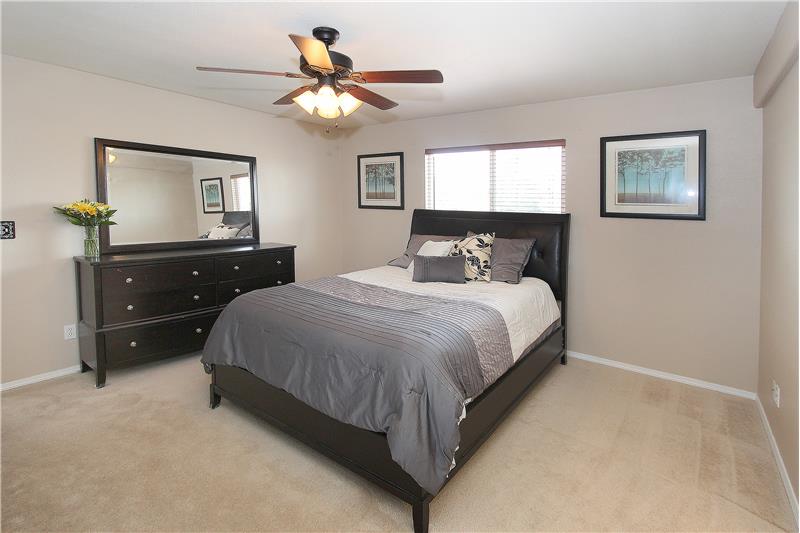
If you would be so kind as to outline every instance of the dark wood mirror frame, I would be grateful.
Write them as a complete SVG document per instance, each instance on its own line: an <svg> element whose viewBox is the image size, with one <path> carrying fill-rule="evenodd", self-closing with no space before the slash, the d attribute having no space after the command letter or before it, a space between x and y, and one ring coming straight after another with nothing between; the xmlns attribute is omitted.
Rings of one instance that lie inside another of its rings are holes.
<svg viewBox="0 0 800 533"><path fill-rule="evenodd" d="M178 249L210 248L214 247L259 243L258 206L258 198L256 164L256 157L190 149L99 138L95 138L95 149L97 192L98 201L108 203L108 188L106 172L106 148L116 148L156 153L160 153L248 163L251 179L252 225L252 237L232 240L227 239L213 240L203 239L188 241L162 242L111 245L108 226L100 226L100 250L103 255L126 252Z"/></svg>

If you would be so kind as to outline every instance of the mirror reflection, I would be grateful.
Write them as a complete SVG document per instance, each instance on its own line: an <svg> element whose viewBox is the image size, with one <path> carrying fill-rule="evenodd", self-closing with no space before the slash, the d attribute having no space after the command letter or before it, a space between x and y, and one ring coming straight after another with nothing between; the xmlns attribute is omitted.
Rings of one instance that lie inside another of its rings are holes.
<svg viewBox="0 0 800 533"><path fill-rule="evenodd" d="M240 161L234 161L106 147L106 168L107 202L117 210L115 217L117 224L109 228L111 245L185 241L204 239L240 239L252 237L252 185L249 163Z"/></svg>

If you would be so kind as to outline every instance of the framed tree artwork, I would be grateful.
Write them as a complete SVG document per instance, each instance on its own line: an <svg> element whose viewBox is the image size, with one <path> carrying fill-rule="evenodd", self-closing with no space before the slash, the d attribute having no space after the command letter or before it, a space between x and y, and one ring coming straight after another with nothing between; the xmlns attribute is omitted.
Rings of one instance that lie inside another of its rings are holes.
<svg viewBox="0 0 800 533"><path fill-rule="evenodd" d="M215 178L200 179L202 197L203 209L203 213L221 213L225 212L224 203L223 180L220 176Z"/></svg>
<svg viewBox="0 0 800 533"><path fill-rule="evenodd" d="M705 220L705 194L706 130L687 131L610 137L601 137L600 148L601 169L600 212L602 217L648 218L663 219Z"/></svg>
<svg viewBox="0 0 800 533"><path fill-rule="evenodd" d="M404 209L403 152L395 153L358 155L358 207L376 209Z"/></svg>

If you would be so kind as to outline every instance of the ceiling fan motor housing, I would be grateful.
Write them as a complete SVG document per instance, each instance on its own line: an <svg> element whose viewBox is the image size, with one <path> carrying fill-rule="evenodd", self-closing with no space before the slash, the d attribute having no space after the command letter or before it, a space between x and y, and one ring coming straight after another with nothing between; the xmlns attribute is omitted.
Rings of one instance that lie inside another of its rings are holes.
<svg viewBox="0 0 800 533"><path fill-rule="evenodd" d="M329 47L333 45L338 39L340 35L337 29L327 27L317 27L313 29L312 34L315 38L325 43Z"/></svg>
<svg viewBox="0 0 800 533"><path fill-rule="evenodd" d="M334 75L337 79L349 76L353 70L353 62L348 56L331 50L327 50L332 64L333 64L335 71ZM340 35L339 31L333 28L324 26L314 28L311 33L316 39L323 42L328 48L336 43ZM310 66L304 56L300 55L300 70L305 74L312 77L320 78L321 73Z"/></svg>
<svg viewBox="0 0 800 533"><path fill-rule="evenodd" d="M334 66L337 77L347 77L353 70L353 62L351 58L341 53L329 50L329 54L331 62ZM300 59L300 70L305 74L312 77L318 77L320 73L311 68L305 58L301 54Z"/></svg>

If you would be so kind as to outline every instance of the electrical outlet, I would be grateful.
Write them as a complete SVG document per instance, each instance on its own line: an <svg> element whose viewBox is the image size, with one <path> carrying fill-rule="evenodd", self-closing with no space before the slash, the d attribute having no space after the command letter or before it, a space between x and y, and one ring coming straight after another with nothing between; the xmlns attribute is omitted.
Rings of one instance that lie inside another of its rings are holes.
<svg viewBox="0 0 800 533"><path fill-rule="evenodd" d="M74 324L64 325L64 339L67 340L75 339L76 337L76 325Z"/></svg>
<svg viewBox="0 0 800 533"><path fill-rule="evenodd" d="M780 408L780 388L778 384L773 380L772 383L772 395L773 403L774 403L776 407Z"/></svg>

